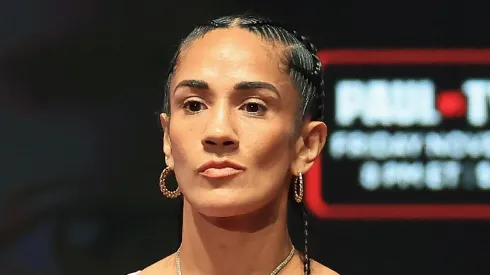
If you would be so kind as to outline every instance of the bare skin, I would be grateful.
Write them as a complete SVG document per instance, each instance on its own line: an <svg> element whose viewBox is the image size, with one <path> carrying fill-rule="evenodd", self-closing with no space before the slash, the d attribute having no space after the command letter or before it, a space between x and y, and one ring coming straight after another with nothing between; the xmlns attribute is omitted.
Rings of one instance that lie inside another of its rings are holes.
<svg viewBox="0 0 490 275"><path fill-rule="evenodd" d="M139 274L137 275L153 275L172 274L176 274L176 268L175 261L176 255L172 254L148 267ZM279 274L303 274L303 264L299 256L295 255L288 265L281 271L280 270ZM311 259L311 275L338 275L338 273Z"/></svg>
<svg viewBox="0 0 490 275"><path fill-rule="evenodd" d="M280 69L280 55L276 54L280 49L265 42L246 30L233 28L214 30L193 42L184 49L171 83L170 92L171 115L161 114L161 121L164 132L163 145L167 165L173 169L184 198L184 209L181 254L182 273L186 275L260 275L269 274L285 259L292 247L286 222L289 185L294 174L308 172L324 146L327 132L327 126L321 121L305 121L300 125L295 124L296 111L298 106L297 93L288 74ZM173 254L143 270L141 275L164 274L176 274L175 258ZM237 164L231 176L218 171L201 171L200 166L210 161L227 160ZM303 274L303 263L297 253L279 274ZM311 266L312 274L338 274L313 260Z"/></svg>

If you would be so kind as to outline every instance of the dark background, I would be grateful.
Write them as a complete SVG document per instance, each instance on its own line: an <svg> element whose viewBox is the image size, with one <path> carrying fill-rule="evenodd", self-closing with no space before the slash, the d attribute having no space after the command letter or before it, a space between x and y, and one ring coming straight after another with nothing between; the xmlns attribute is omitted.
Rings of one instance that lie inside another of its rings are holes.
<svg viewBox="0 0 490 275"><path fill-rule="evenodd" d="M161 135L155 114L162 102L161 94L168 63L179 41L195 25L218 16L252 10L289 23L300 33L311 37L319 49L356 48L490 48L489 22L490 2L484 1L211 1L163 1L27 0L3 1L0 7L0 275L41 274L124 274L145 267L177 249L177 202L162 198L156 182L165 162L161 150ZM367 221L311 220L312 257L343 274L489 274L490 223L483 221ZM291 229L294 239L301 239L301 228L296 216L292 215Z"/></svg>

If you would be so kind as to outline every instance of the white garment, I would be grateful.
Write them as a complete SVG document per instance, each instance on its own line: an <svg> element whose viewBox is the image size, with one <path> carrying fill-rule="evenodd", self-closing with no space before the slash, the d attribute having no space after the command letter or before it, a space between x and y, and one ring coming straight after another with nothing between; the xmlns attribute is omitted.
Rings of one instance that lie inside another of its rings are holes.
<svg viewBox="0 0 490 275"><path fill-rule="evenodd" d="M133 273L127 274L130 275L136 275L140 273L140 271L138 271Z"/></svg>

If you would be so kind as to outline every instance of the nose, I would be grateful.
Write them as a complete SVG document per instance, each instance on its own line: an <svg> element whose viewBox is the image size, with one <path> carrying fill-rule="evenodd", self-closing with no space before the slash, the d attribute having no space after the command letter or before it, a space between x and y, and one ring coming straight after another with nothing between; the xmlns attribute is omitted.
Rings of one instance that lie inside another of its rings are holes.
<svg viewBox="0 0 490 275"><path fill-rule="evenodd" d="M224 108L219 108L209 119L206 128L204 136L201 142L204 147L208 150L213 150L222 149L230 150L238 148L239 143L237 135L232 122L232 119L228 111Z"/></svg>

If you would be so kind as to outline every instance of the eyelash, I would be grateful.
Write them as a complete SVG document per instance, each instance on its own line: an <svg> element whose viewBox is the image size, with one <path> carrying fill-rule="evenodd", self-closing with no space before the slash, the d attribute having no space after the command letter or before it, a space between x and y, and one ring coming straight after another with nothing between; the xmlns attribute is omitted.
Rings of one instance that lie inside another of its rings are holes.
<svg viewBox="0 0 490 275"><path fill-rule="evenodd" d="M202 107L202 106L206 107L206 106L203 102L196 100L190 99L192 100L186 100L186 101L182 103L182 108L184 108L187 113L192 114L196 114L202 111L202 109L198 111L192 111L188 109L189 105L193 103L197 103L198 104Z"/></svg>
<svg viewBox="0 0 490 275"><path fill-rule="evenodd" d="M249 114L255 116L262 116L267 111L267 107L263 103L256 101L250 101L245 103L240 106L240 110L243 110ZM196 100L191 99L186 101L182 103L182 108L184 108L187 113L192 114L196 114L208 108L206 106L203 102ZM194 103L198 103L201 107L204 106L205 108L198 111L193 111L188 109L191 103L192 104ZM256 112L250 112L246 111L246 107L250 105L251 104L255 104L257 105L259 110Z"/></svg>
<svg viewBox="0 0 490 275"><path fill-rule="evenodd" d="M260 111L254 112L249 112L245 110L244 111L253 116L262 116L267 111L267 107L263 103L256 101L250 101L245 103L240 106L240 109L243 109L247 107L247 105L251 104L255 104L258 106L259 110Z"/></svg>

